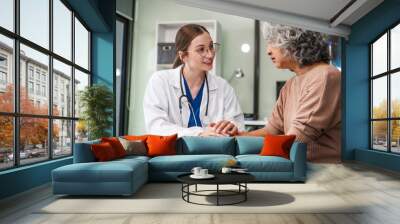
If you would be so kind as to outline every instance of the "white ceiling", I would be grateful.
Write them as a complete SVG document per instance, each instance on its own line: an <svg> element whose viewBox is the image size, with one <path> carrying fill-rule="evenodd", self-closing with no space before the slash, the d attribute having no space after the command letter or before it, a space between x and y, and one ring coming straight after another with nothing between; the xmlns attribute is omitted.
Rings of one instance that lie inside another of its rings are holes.
<svg viewBox="0 0 400 224"><path fill-rule="evenodd" d="M352 0L245 0L247 1L239 0L225 0L231 2L250 5L263 8L276 10L290 13L314 18L321 19L328 21L338 12Z"/></svg>
<svg viewBox="0 0 400 224"><path fill-rule="evenodd" d="M351 0L174 0L180 4L239 16L277 23L295 26L324 33L346 37L350 34L351 29L351 25L378 5L384 1L382 0ZM345 6L351 2L353 3L337 17L335 17Z"/></svg>

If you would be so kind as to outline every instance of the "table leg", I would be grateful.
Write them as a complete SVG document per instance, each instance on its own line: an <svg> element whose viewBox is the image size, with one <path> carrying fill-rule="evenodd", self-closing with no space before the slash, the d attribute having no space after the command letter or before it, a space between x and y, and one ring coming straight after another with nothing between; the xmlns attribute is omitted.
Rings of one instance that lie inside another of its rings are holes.
<svg viewBox="0 0 400 224"><path fill-rule="evenodd" d="M245 201L247 201L247 191L248 193L247 185L247 181L245 184Z"/></svg>
<svg viewBox="0 0 400 224"><path fill-rule="evenodd" d="M195 192L199 191L197 189L197 184L195 184Z"/></svg>
<svg viewBox="0 0 400 224"><path fill-rule="evenodd" d="M219 184L217 184L217 206L219 206Z"/></svg>

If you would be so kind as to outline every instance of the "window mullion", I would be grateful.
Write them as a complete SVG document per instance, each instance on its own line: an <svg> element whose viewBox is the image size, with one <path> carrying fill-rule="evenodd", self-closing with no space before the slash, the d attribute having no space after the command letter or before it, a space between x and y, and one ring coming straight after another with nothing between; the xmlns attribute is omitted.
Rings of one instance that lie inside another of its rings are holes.
<svg viewBox="0 0 400 224"><path fill-rule="evenodd" d="M391 75L390 72L387 76L387 99L387 114L388 118L389 118L393 117L391 115ZM390 28L387 34L387 71L391 70L390 69ZM391 152L391 122L393 121L389 120L388 120L387 124L388 148L388 152Z"/></svg>
<svg viewBox="0 0 400 224"><path fill-rule="evenodd" d="M53 115L53 84L53 59L52 55L49 55L49 61L48 82L48 96L49 108L48 112L50 117L48 121L48 145L49 159L53 159L53 121L52 117ZM49 0L49 48L50 52L53 52L53 0Z"/></svg>
<svg viewBox="0 0 400 224"><path fill-rule="evenodd" d="M72 74L71 81L71 88L72 94L71 98L72 102L71 109L71 117L76 118L75 115L75 23L74 19L75 17L75 13L76 12L72 11L71 21L72 25L72 30L71 34L72 36L71 40L72 42L72 46L71 53L73 66L71 67L72 71L71 76ZM75 131L76 121L74 120L71 125L72 125L71 136L71 145L72 155L74 154L75 136Z"/></svg>
<svg viewBox="0 0 400 224"><path fill-rule="evenodd" d="M14 61L13 65L14 77L14 110L15 114L19 114L20 110L20 104L19 106L20 96L20 42L18 38L14 38ZM20 118L14 115L14 130L13 128L14 133L13 137L14 143L14 166L20 166L20 155L19 150L20 140L19 135L20 137ZM18 36L20 32L20 21L19 17L20 7L20 0L14 0L14 30Z"/></svg>

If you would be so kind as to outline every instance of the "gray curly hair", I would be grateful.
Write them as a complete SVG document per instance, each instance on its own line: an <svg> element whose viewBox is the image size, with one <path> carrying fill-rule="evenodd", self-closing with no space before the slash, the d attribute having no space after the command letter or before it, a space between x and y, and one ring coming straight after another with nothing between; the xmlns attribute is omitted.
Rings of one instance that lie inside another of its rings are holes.
<svg viewBox="0 0 400 224"><path fill-rule="evenodd" d="M285 25L273 25L264 21L263 30L263 35L266 40L268 44L272 44L272 46L277 47L283 49L285 55L289 55L301 66L313 64L319 62L324 62L329 63L330 58L328 42L321 33L306 30Z"/></svg>

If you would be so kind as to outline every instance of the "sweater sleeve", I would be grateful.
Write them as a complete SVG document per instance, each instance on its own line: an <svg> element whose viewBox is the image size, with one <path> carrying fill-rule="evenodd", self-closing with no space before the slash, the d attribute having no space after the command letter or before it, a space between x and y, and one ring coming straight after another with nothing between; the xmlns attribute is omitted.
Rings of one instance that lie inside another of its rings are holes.
<svg viewBox="0 0 400 224"><path fill-rule="evenodd" d="M301 99L293 120L287 134L292 134L296 135L296 140L302 142L306 143L317 140L322 135L340 121L340 96L341 92L340 83L340 72L327 71L320 75L315 79L305 83L305 87L301 94Z"/></svg>
<svg viewBox="0 0 400 224"><path fill-rule="evenodd" d="M286 94L288 82L281 88L278 99L274 107L271 115L265 127L266 131L270 134L276 135L283 134L284 132L284 122L283 115L284 107L284 103L286 99Z"/></svg>

